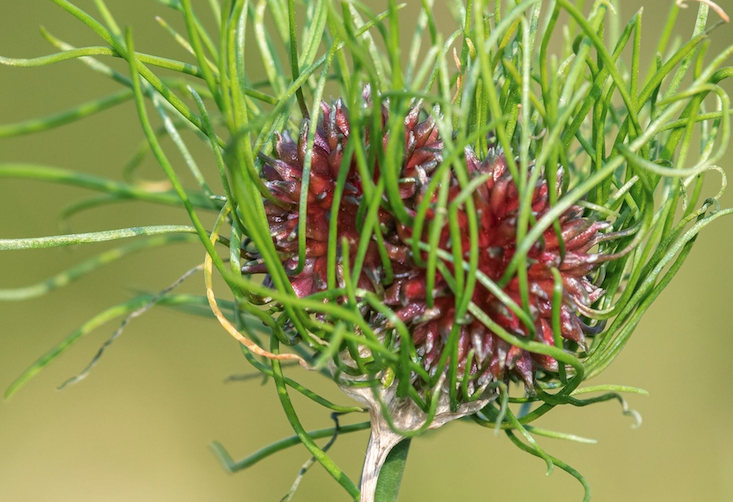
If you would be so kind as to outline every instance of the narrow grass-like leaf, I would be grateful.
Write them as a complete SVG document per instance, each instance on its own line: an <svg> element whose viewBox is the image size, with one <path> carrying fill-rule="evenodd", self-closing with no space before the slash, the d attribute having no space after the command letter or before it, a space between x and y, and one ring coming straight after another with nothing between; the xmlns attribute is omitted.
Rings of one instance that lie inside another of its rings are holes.
<svg viewBox="0 0 733 502"><path fill-rule="evenodd" d="M163 192L148 190L126 183L108 179L94 175L54 167L32 164L0 163L0 177L36 179L56 183L86 188L134 200L154 202L169 205L182 205L181 199L175 193L168 191ZM187 193L187 197L194 207L212 209L212 202L203 195L195 193ZM215 208L220 204L213 200Z"/></svg>
<svg viewBox="0 0 733 502"><path fill-rule="evenodd" d="M234 461L226 449L218 442L212 442L211 447L217 457L228 471L234 473L248 468L270 456L283 450L302 443L301 439L298 435L294 435L271 444L261 449L249 456L239 461ZM339 434L351 433L369 429L371 423L367 421L339 427ZM306 434L313 439L319 439L333 436L336 428L328 428L309 431Z"/></svg>
<svg viewBox="0 0 733 502"><path fill-rule="evenodd" d="M404 439L394 448L389 453L385 462L380 471L375 494L375 502L397 502L410 445L411 439Z"/></svg>
<svg viewBox="0 0 733 502"><path fill-rule="evenodd" d="M276 383L277 391L283 408L290 423L300 440L307 449L335 480L356 500L359 496L359 491L357 487L315 443L302 426L295 410L291 402L288 394L280 361L274 359L272 363L274 379ZM277 337L271 337L271 352L277 354L279 351L279 343Z"/></svg>
<svg viewBox="0 0 733 502"><path fill-rule="evenodd" d="M0 239L0 251L31 249L39 249L91 243L104 242L140 236L148 236L165 234L196 233L197 229L191 226L179 225L159 225L155 226L145 226L105 231L76 234L34 238Z"/></svg>
<svg viewBox="0 0 733 502"><path fill-rule="evenodd" d="M554 457L550 456L551 461L561 469L567 472L579 481L583 487L584 491L584 495L583 502L590 502L591 498L591 491L590 486L587 481L578 471L562 461ZM514 435L512 431L506 431L507 435L514 444L522 450L535 456L541 457L540 453L534 448L525 444Z"/></svg>
<svg viewBox="0 0 733 502"><path fill-rule="evenodd" d="M19 301L42 296L58 288L68 285L81 277L94 271L101 267L133 253L155 247L164 246L175 243L187 243L196 242L195 236L178 234L153 237L135 242L131 244L104 252L46 280L30 286L12 289L0 289L0 301Z"/></svg>
<svg viewBox="0 0 733 502"><path fill-rule="evenodd" d="M92 318L41 357L9 385L5 393L5 399L9 399L17 391L29 380L37 374L45 367L73 345L78 340L100 326L118 317L128 314L149 302L155 295L142 295L107 309ZM181 305L201 301L190 295L170 295L159 299L159 305Z"/></svg>
<svg viewBox="0 0 733 502"><path fill-rule="evenodd" d="M51 115L14 124L8 124L0 125L0 138L19 136L43 131L65 125L92 115L126 102L132 98L132 93L129 89L124 89L102 98L82 104L71 109L60 113Z"/></svg>

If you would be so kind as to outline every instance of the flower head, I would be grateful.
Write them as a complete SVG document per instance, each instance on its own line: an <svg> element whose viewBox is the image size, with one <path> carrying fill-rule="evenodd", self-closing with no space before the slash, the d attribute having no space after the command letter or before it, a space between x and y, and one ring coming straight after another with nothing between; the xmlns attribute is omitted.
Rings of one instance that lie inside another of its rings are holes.
<svg viewBox="0 0 733 502"><path fill-rule="evenodd" d="M558 273L562 289L559 317L560 334L567 348L587 349L586 336L598 328L588 326L580 317L604 294L589 275L606 257L589 251L606 237L607 223L587 217L581 207L573 204L558 218L559 236L556 227L548 228L525 256L529 321L521 315L523 293L517 275L509 280L497 296L480 282L474 286L470 301L497 326L499 331L466 312L456 319L457 293L451 289L450 280L438 271L429 282L425 251L419 257L413 256L413 239L428 243L430 233L440 223L438 248L452 254L454 244L449 221L436 219L437 193L426 190L442 159L442 142L433 117L421 118L422 108L419 104L411 107L405 118L405 152L398 191L408 213L415 214L428 196L430 200L421 234L415 236L413 228L398 221L385 207L379 208L385 250L394 274L390 283L386 283L376 239L370 241L357 287L377 293L409 330L421 365L431 377L447 368L451 359L445 351L452 332L457 329L457 367L460 378L468 371L470 392L484 388L487 383L515 377L532 390L539 371L549 374L558 372L558 362L550 356L530 352L510 343L502 333L555 346L552 304ZM363 181L355 159L344 159L345 144L350 134L349 112L340 99L331 105L322 104L322 116L315 131L307 197L302 196L309 121L303 121L297 142L287 132L277 136L274 158L264 156L263 177L278 202L266 201L265 206L273 242L291 276L291 285L300 298L326 289L328 243L335 211L337 220L335 227L339 241L345 238L351 258L356 253L363 225L359 218L359 207L364 201ZM470 178L483 177L471 194L478 230L478 271L487 281L500 282L516 253L520 190L501 149L493 145L483 160L469 147L463 155ZM534 176L530 167L527 180L537 179L531 190L531 212L536 222L550 210L550 192L561 190L562 168L557 169L555 186L550 187L545 176ZM460 231L463 259L469 260L471 241L465 202L453 216ZM298 237L301 202L307 201L305 261L298 271ZM390 317L369 309L361 310L378 332L392 328ZM455 173L449 173L448 202L455 200L463 189ZM388 110L382 106L382 133L380 148L388 142ZM335 206L334 195L342 169L346 169L343 195ZM243 273L266 272L264 264L254 260L244 266ZM371 175L375 183L381 177L379 165L373 165ZM375 147L366 135L365 149ZM445 262L448 272L454 272L453 263ZM342 268L335 273L342 284Z"/></svg>

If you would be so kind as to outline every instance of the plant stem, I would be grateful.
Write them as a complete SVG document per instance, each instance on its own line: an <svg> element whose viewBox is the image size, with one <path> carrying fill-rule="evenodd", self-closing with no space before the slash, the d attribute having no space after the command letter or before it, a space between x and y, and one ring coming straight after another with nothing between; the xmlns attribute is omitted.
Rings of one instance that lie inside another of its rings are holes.
<svg viewBox="0 0 733 502"><path fill-rule="evenodd" d="M379 390L381 398L377 400L371 388L342 386L342 390L349 396L364 404L370 411L371 433L362 472L360 491L360 502L392 502L396 501L409 447L410 436L418 435L425 430L438 428L453 420L475 413L497 397L494 390L485 390L485 398L467 403L461 403L456 411L451 411L447 393L443 393L439 398L431 418L416 406L413 400L396 397L396 383L387 388ZM394 431L382 413L388 414L394 423L394 427L403 433Z"/></svg>
<svg viewBox="0 0 733 502"><path fill-rule="evenodd" d="M360 502L376 502L378 484L381 492L379 501L385 501L396 500L401 478L401 471L404 467L404 460L400 469L399 465L390 465L390 472L387 478L394 478L395 473L391 468L399 469L396 486L386 478L382 480L380 474L387 461L390 454L400 442L406 438L391 429L378 410L371 412L371 433L362 472L360 491L361 491ZM405 448L404 456L408 452Z"/></svg>
<svg viewBox="0 0 733 502"><path fill-rule="evenodd" d="M379 475L376 488L375 502L397 502L410 445L412 440L408 438L399 442L389 453Z"/></svg>

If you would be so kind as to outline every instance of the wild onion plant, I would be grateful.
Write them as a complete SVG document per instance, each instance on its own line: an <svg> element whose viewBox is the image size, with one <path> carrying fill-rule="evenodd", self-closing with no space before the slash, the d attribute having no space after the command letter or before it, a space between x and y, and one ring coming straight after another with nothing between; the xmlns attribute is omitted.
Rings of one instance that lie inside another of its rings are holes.
<svg viewBox="0 0 733 502"><path fill-rule="evenodd" d="M99 46L76 48L44 31L59 53L33 59L0 58L0 63L22 67L43 66L74 58L121 84L121 91L54 116L0 127L1 138L62 126L107 108L133 101L147 141L118 181L58 168L0 162L0 176L30 178L89 188L105 195L80 202L74 212L131 199L178 206L190 216L191 225L158 225L80 234L0 240L0 251L42 248L135 238L134 242L104 253L33 287L0 291L0 300L11 301L42 295L131 252L194 239L203 246L204 262L156 294L145 294L100 313L36 361L6 389L6 399L85 334L104 322L122 316L122 324L86 369L63 385L84 379L130 319L157 305L204 307L238 341L249 364L274 381L282 407L296 435L236 462L220 444L213 445L228 470L239 471L287 447L302 444L313 456L302 471L317 461L354 500L396 500L410 439L459 418L505 434L519 448L577 477L590 500L590 486L577 470L547 453L534 437L578 438L536 427L533 423L558 405L583 406L615 399L639 421L620 394L645 392L628 386L584 383L604 371L624 347L646 310L677 273L702 229L731 210L718 207L727 179L716 163L726 150L730 131L729 97L718 84L733 73L733 68L722 66L733 50L708 55L709 36L728 16L713 2L701 2L690 40L672 44L671 35L682 5L672 5L654 61L641 61L642 11L622 20L612 0L585 6L582 1L451 2L456 31L442 34L433 15L433 0L423 0L418 19L407 19L395 0L385 2L381 13L358 1L208 0L218 31L208 33L189 0L161 0L185 21L186 34L160 23L191 56L188 63L136 51L132 29L119 27L103 0L95 0L98 12L93 16L66 0L51 0L102 39ZM368 428L372 429L360 483L340 469L327 453L338 435ZM288 394L298 392L333 412L336 428L306 432ZM359 404L340 405L327 400L296 381L302 371L320 372ZM170 181L165 188L142 181L134 173L142 158L151 152ZM193 158L181 133L192 130L211 150L205 165ZM200 270L205 278L201 296L176 294L176 285ZM718 194L704 199L702 186L710 173L722 180ZM340 427L337 416L368 412L369 420ZM123 73L105 63L110 56L127 61ZM399 42L404 29L414 34L407 50ZM186 169L197 186L183 186L180 175ZM165 151L160 138L169 137L178 152ZM203 225L202 213L218 214L212 226ZM214 279L227 284L227 295L214 291ZM160 68L181 74L174 78L157 76ZM332 438L324 447L315 440Z"/></svg>

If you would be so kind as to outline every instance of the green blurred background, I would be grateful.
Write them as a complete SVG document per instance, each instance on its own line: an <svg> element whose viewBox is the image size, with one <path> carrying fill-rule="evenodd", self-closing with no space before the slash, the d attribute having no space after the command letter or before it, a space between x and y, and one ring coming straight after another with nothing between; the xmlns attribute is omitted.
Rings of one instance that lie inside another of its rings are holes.
<svg viewBox="0 0 733 502"><path fill-rule="evenodd" d="M56 386L82 369L119 324L116 320L95 331L43 372L9 402L0 403L0 501L273 501L282 498L308 455L304 447L293 448L240 473L229 476L206 447L213 439L222 442L236 458L293 433L278 404L274 386L253 381L224 384L227 376L250 371L235 342L212 321L183 315L160 306L132 323L86 381L57 393ZM649 312L617 362L594 382L634 385L647 389L651 397L630 396L630 405L642 413L645 424L635 431L615 401L583 409L559 409L540 421L539 426L599 439L598 445L583 445L540 439L546 450L579 469L592 484L595 501L733 501L733 435L728 421L733 411L730 376L733 330L731 314L733 219L716 222L704 232L682 271ZM583 493L576 481L558 469L548 479L542 462L519 451L504 437L473 425L456 423L413 441L400 500L580 501ZM0 387L5 387L38 356L100 310L129 298L136 291L158 291L203 259L200 245L178 245L131 256L46 297L19 303L0 303ZM112 205L73 217L68 228L59 228L57 213L65 205L91 194L84 190L27 181L0 179L0 238L27 237L165 223L187 223L184 211L138 203ZM131 103L60 129L28 137L0 141L0 161L35 162L118 178L121 168L143 138ZM40 69L0 68L0 123L10 123L55 112L119 88L75 60ZM89 30L47 0L0 0L0 55L30 58L55 51L37 34L40 24L73 45L101 45ZM11 252L0 254L0 288L27 286L112 246L100 244L76 248ZM178 58L187 58L153 20L159 14L183 31L178 15L154 0L107 0L121 24L134 25L138 50ZM318 464L306 475L294 500L309 501L348 499ZM330 453L354 481L358 479L368 434L363 432L341 437ZM644 0L644 40L649 58L672 0ZM307 429L331 426L328 412L292 394ZM340 403L347 401L325 381L295 369L292 373ZM709 53L715 54L733 42L733 26L724 26L715 32ZM692 31L696 7L681 12L677 31L686 36ZM203 293L202 276L194 276L179 291ZM440 4L436 13L446 31L454 29L447 10ZM420 2L411 2L401 14L406 23L412 23ZM622 20L628 19L638 7L637 2L622 0ZM148 177L161 177L151 160L141 170ZM382 11L387 1L374 0L367 3ZM208 22L205 1L194 1ZM733 13L733 1L723 0L719 4ZM92 13L92 0L77 3ZM733 162L726 159L722 166L730 175ZM726 195L723 206L733 205L733 197Z"/></svg>

